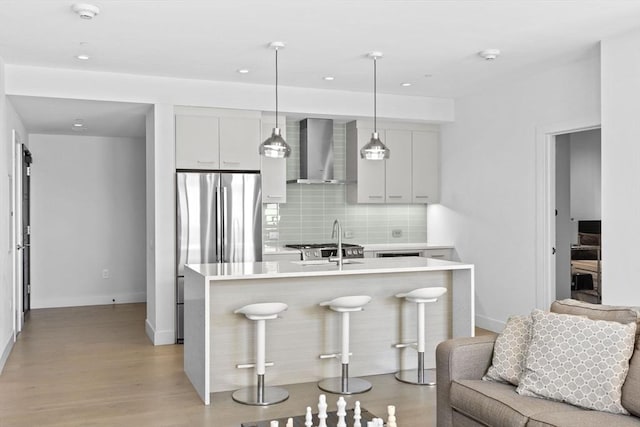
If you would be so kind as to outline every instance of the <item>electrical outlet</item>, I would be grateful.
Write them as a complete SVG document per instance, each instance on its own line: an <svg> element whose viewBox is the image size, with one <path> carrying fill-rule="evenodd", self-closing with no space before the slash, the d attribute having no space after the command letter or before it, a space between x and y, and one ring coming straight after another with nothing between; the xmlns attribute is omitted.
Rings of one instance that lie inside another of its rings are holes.
<svg viewBox="0 0 640 427"><path fill-rule="evenodd" d="M268 239L272 240L276 240L279 239L279 232L277 231L272 231L268 232Z"/></svg>
<svg viewBox="0 0 640 427"><path fill-rule="evenodd" d="M345 230L344 233L344 238L353 238L353 231L349 230Z"/></svg>
<svg viewBox="0 0 640 427"><path fill-rule="evenodd" d="M109 279L110 275L110 273L108 269L103 269L102 274L102 278L105 279Z"/></svg>
<svg viewBox="0 0 640 427"><path fill-rule="evenodd" d="M402 237L402 230L400 229L394 229L396 230L392 230L392 237L397 238Z"/></svg>

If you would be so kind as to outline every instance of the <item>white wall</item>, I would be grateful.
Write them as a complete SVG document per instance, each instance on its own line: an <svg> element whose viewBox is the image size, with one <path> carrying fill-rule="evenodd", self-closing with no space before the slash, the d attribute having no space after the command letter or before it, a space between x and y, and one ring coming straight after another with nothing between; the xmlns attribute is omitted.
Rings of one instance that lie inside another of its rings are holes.
<svg viewBox="0 0 640 427"><path fill-rule="evenodd" d="M604 304L640 305L640 288L637 284L640 276L640 263L637 259L637 244L640 240L640 150L640 49L640 30L616 38L605 40L601 43L602 53L602 223L603 291L602 300Z"/></svg>
<svg viewBox="0 0 640 427"><path fill-rule="evenodd" d="M587 220L601 220L601 129L570 133L570 162L571 188L570 192L571 202L571 217L574 221Z"/></svg>
<svg viewBox="0 0 640 427"><path fill-rule="evenodd" d="M145 240L145 140L67 135L47 135L31 134L30 149L34 159L31 178L32 216L32 308L72 306L117 303L146 301ZM103 278L103 269L108 269L110 278Z"/></svg>
<svg viewBox="0 0 640 427"><path fill-rule="evenodd" d="M456 122L442 125L442 193L441 204L428 207L428 236L431 241L454 243L460 259L476 265L476 319L478 326L499 331L510 314L527 314L536 304L536 179L536 129L552 124L568 122L600 114L600 67L598 51L593 51L580 60L570 64L549 68L545 72L493 87L482 88L477 94L456 100Z"/></svg>

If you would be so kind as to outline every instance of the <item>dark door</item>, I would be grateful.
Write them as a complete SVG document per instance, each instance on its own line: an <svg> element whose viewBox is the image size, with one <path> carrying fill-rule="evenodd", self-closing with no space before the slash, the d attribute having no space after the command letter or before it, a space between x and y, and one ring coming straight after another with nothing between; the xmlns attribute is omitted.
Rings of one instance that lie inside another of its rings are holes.
<svg viewBox="0 0 640 427"><path fill-rule="evenodd" d="M23 261L22 265L23 289L23 313L26 317L30 309L30 295L31 291L30 280L30 194L30 180L32 157L30 152L23 144L22 167L22 223Z"/></svg>

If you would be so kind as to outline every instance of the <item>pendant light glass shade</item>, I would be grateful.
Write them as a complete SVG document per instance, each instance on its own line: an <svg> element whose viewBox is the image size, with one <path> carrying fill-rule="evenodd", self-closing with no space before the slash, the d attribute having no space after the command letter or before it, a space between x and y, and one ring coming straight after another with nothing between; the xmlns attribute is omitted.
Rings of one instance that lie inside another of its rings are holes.
<svg viewBox="0 0 640 427"><path fill-rule="evenodd" d="M275 49L276 86L275 84L276 95L275 118L276 122L272 132L272 135L260 144L259 149L259 154L266 157L277 158L286 158L290 156L291 152L291 148L282 137L280 128L278 126L278 49L284 47L284 43L280 42L274 42L269 45Z"/></svg>
<svg viewBox="0 0 640 427"><path fill-rule="evenodd" d="M369 142L361 148L360 153L361 158L367 160L384 160L390 158L390 151L380 139L377 130L377 83L377 68L376 66L377 58L382 57L382 54L378 52L373 52L368 55L374 60L374 130L371 138Z"/></svg>
<svg viewBox="0 0 640 427"><path fill-rule="evenodd" d="M280 128L276 127L272 130L272 135L268 138L260 145L259 150L260 155L267 157L276 158L286 158L290 156L291 152L291 148L285 141L282 137Z"/></svg>

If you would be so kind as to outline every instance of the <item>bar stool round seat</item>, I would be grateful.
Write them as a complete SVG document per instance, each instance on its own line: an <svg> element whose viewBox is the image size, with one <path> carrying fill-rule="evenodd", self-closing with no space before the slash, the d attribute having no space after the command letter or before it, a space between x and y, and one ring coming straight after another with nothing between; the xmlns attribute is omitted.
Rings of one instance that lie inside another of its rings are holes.
<svg viewBox="0 0 640 427"><path fill-rule="evenodd" d="M372 300L370 296L359 295L357 296L344 296L320 303L319 306L325 306L336 312L341 313L342 322L341 353L327 354L320 355L320 359L331 358L340 358L342 365L341 377L324 379L319 382L318 386L321 390L332 393L349 395L353 394L364 393L372 388L371 382L358 378L350 378L348 373L350 356L349 349L349 333L350 313L364 310L362 308Z"/></svg>
<svg viewBox="0 0 640 427"><path fill-rule="evenodd" d="M435 369L424 369L425 337L426 320L425 311L425 303L436 303L438 298L446 293L447 289L443 287L429 287L416 289L406 293L397 294L396 297L403 298L408 302L416 303L418 315L417 324L417 343L401 344L396 345L397 349L415 345L418 352L418 365L417 369L399 371L395 374L396 379L402 382L419 385L428 385L432 386L436 384Z"/></svg>
<svg viewBox="0 0 640 427"><path fill-rule="evenodd" d="M246 305L234 311L235 314L244 314L248 320L256 321L256 362L252 364L237 365L238 368L242 368L255 367L257 378L257 385L237 390L232 395L232 399L237 402L244 404L258 406L267 406L282 402L288 399L289 393L285 389L278 387L265 387L264 382L264 378L266 366L271 364L266 364L266 320L272 320L277 318L279 314L288 308L287 304L279 302L272 302L270 303L259 303Z"/></svg>

